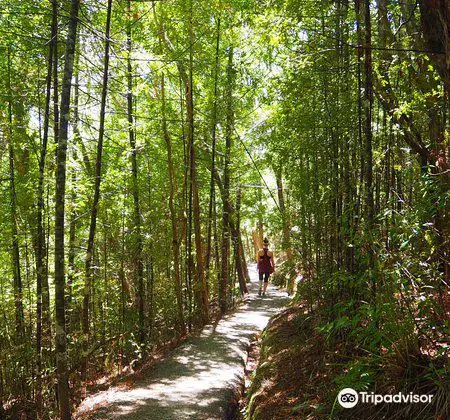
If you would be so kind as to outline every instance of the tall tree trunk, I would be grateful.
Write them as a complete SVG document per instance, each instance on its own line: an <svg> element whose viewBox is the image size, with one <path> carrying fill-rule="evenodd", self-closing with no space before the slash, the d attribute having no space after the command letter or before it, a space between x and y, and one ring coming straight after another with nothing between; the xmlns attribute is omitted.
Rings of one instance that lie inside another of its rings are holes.
<svg viewBox="0 0 450 420"><path fill-rule="evenodd" d="M52 19L48 57L47 64L46 89L43 134L39 160L38 184L37 195L37 228L36 247L35 251L36 257L36 349L36 414L38 420L42 418L43 403L42 394L42 359L43 307L43 283L47 281L48 272L45 256L46 241L43 220L43 215L45 207L44 198L44 188L45 164L47 152L48 136L50 121L50 109L51 95L52 73L54 46L56 42L57 26L57 9L56 0L52 0Z"/></svg>
<svg viewBox="0 0 450 420"><path fill-rule="evenodd" d="M361 208L361 198L363 194L362 192L364 188L364 164L363 141L363 112L362 89L362 73L363 41L361 27L362 18L361 5L362 0L355 0L356 27L358 48L357 49L357 92L358 98L357 103L358 125L358 147L360 151L359 162L360 166L359 175L359 189L361 192L357 197L355 205L355 212L358 221L360 220ZM356 225L360 222L355 222ZM355 225L355 231L357 228Z"/></svg>
<svg viewBox="0 0 450 420"><path fill-rule="evenodd" d="M370 6L370 0L364 0L364 19L365 33L364 56L365 78L364 101L365 129L365 174L366 196L365 210L367 221L366 225L369 233L369 238L372 234L374 225L374 208L373 185L372 148L372 142L373 138L372 127L373 95L372 42L372 36ZM374 270L374 252L370 243L369 248L369 267L372 286L373 297L375 300L376 294L376 280Z"/></svg>
<svg viewBox="0 0 450 420"><path fill-rule="evenodd" d="M59 127L60 122L59 107L59 90L58 67L59 60L58 53L58 16L59 0L52 0L53 18L54 21L51 25L55 24L56 26L54 33L52 31L52 41L54 42L53 51L53 118L54 122L53 126L54 142L58 145Z"/></svg>
<svg viewBox="0 0 450 420"><path fill-rule="evenodd" d="M103 146L105 126L105 116L108 86L108 80L109 64L111 15L112 5L112 0L108 0L107 7L107 13L105 31L103 74L100 113L99 129L98 136L94 186L94 194L90 217L90 223L85 262L85 280L83 302L83 342L84 358L82 366L82 379L85 384L87 378L88 358L87 353L89 345L89 336L90 332L89 317L89 297L92 279L92 262L96 230L99 201L100 197L100 189L102 177L102 162Z"/></svg>
<svg viewBox="0 0 450 420"><path fill-rule="evenodd" d="M4 398L5 392L4 387L3 370L3 366L4 365L0 364L0 418L4 418L5 416L4 404L5 396ZM3 352L3 344L0 340L0 351Z"/></svg>
<svg viewBox="0 0 450 420"><path fill-rule="evenodd" d="M66 322L67 322L67 329L70 334L72 320L70 315L71 311L73 290L73 285L75 270L75 263L76 251L75 247L77 223L78 213L75 207L70 210L69 221L69 232L68 255L67 289L66 304L66 312L69 312ZM77 178L76 174L76 170L72 169L71 180L72 190L69 197L70 203L75 203L77 195L74 186L76 183ZM73 156L76 156L74 152Z"/></svg>
<svg viewBox="0 0 450 420"><path fill-rule="evenodd" d="M201 227L200 206L198 189L194 137L194 113L193 90L193 47L194 43L193 24L192 18L193 18L192 0L190 0L189 7L188 35L189 41L189 69L188 76L185 82L186 86L186 96L187 120L189 155L190 180L192 192L193 216L194 231L196 252L196 271L197 277L195 287L195 295L196 303L202 323L206 323L209 319L209 300L203 261L203 249Z"/></svg>
<svg viewBox="0 0 450 420"><path fill-rule="evenodd" d="M215 57L214 84L213 110L212 112L212 140L211 145L212 149L211 154L211 166L210 189L210 194L207 227L207 247L205 259L205 264L206 280L209 289L210 264L212 249L212 238L213 216L213 209L215 202L215 191L214 172L216 169L216 142L217 120L218 98L219 61L220 26L220 15L217 20L216 44Z"/></svg>
<svg viewBox="0 0 450 420"><path fill-rule="evenodd" d="M176 184L175 173L172 157L172 143L170 135L167 128L165 94L164 74L162 74L161 81L162 125L163 133L166 144L167 151L169 183L169 208L171 217L172 233L172 249L174 261L175 286L175 290L177 302L178 316L178 325L181 336L186 333L186 329L183 310L182 281L180 270L180 244L179 242L180 236L178 232L178 224L174 202Z"/></svg>
<svg viewBox="0 0 450 420"><path fill-rule="evenodd" d="M193 307L192 284L192 277L194 270L194 264L192 256L192 193L191 184L189 181L189 176L190 172L189 167L189 149L186 135L184 106L183 91L184 83L182 79L182 74L179 66L180 80L180 107L181 129L181 137L183 141L183 155L184 169L183 192L183 214L188 215L184 218L185 230L185 263L186 261L185 277L188 311L188 328L191 332L192 324L192 311Z"/></svg>
<svg viewBox="0 0 450 420"><path fill-rule="evenodd" d="M132 152L131 154L132 168L132 191L134 206L134 232L136 251L135 249L134 259L137 276L137 292L139 341L142 346L145 340L145 323L144 300L144 279L142 253L143 247L141 232L141 218L138 179L138 165L136 141L136 136L134 124L133 109L133 81L131 57L132 51L132 24L131 1L127 0L127 13L128 17L127 32L127 108L129 141Z"/></svg>
<svg viewBox="0 0 450 420"><path fill-rule="evenodd" d="M146 299L147 323L147 336L150 342L152 341L154 330L155 311L154 296L154 257L153 253L154 248L152 242L149 242L147 256L145 259L146 283L147 296ZM150 161L151 156L148 152L146 157L147 169L147 186L148 196L147 201L150 208L153 208L152 191L152 171ZM149 226L148 235L153 236L152 226ZM147 138L146 145L147 150L151 149L150 143Z"/></svg>
<svg viewBox="0 0 450 420"><path fill-rule="evenodd" d="M223 192L222 196L223 200L222 233L222 267L219 291L219 301L221 312L225 313L227 309L228 281L230 274L229 263L230 265L230 212L231 208L230 201L230 168L233 130L234 125L233 104L232 98L233 90L234 73L233 64L233 47L230 45L228 53L227 76L226 101L227 107L226 106L225 153L223 184Z"/></svg>
<svg viewBox="0 0 450 420"><path fill-rule="evenodd" d="M121 309L120 324L121 340L120 367L122 368L124 364L124 346L125 326L126 304L125 276L125 264L124 260L125 252L125 216L124 212L125 204L125 196L122 202L121 238L120 255L121 255L120 262L119 276L121 287L120 297Z"/></svg>
<svg viewBox="0 0 450 420"><path fill-rule="evenodd" d="M8 114L9 136L8 140L9 162L9 178L10 208L12 240L12 260L14 289L16 336L20 343L24 338L24 322L22 281L21 276L18 231L18 221L16 195L15 178L15 169L13 123L13 109L12 104L13 96L11 80L11 50L8 48L7 58L8 62Z"/></svg>
<svg viewBox="0 0 450 420"><path fill-rule="evenodd" d="M71 407L69 395L68 376L68 366L66 350L67 345L65 323L65 300L64 296L65 288L64 233L66 175L66 160L68 136L68 123L70 108L71 85L74 65L74 58L77 35L78 15L80 0L71 0L71 6L66 45L64 71L61 96L60 119L56 160L55 224L55 305L56 337L56 359L58 390L59 416L63 420L71 419Z"/></svg>
<svg viewBox="0 0 450 420"><path fill-rule="evenodd" d="M66 320L67 324L66 327L69 334L71 330L71 324L74 317L69 316L72 312L71 303L72 305L73 284L75 269L75 263L76 251L75 246L78 212L75 205L72 208L69 217L69 233L68 256L67 292L66 301L66 312L69 312ZM78 68L79 64L79 54L76 54L75 59L74 89L73 108L73 121L74 143L81 142L81 135L79 127L80 122L79 113L79 72ZM72 168L71 181L72 190L69 198L71 203L75 203L77 195L75 187L77 178L76 169ZM77 155L74 147L72 147L73 160L77 160Z"/></svg>

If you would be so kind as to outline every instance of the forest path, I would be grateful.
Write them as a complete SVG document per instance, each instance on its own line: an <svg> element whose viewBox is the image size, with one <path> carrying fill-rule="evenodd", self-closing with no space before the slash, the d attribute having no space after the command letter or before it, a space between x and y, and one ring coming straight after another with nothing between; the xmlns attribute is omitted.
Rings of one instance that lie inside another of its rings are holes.
<svg viewBox="0 0 450 420"><path fill-rule="evenodd" d="M285 291L279 290L269 284L265 298L258 296L258 278L255 265L249 265L251 281L245 301L234 313L225 316L216 326L207 325L199 336L190 338L168 356L153 367L147 378L135 382L131 388L126 389L116 386L87 398L79 408L77 417L85 419L175 420L190 419L209 419L232 418L230 403L243 382L244 370L248 347L256 333L264 329L270 318L288 304L290 299Z"/></svg>

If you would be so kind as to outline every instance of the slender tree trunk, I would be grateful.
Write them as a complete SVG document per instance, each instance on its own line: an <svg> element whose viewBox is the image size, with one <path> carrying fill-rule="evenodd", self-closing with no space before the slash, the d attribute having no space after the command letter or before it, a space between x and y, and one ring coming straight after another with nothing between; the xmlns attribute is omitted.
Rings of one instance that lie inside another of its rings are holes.
<svg viewBox="0 0 450 420"><path fill-rule="evenodd" d="M47 65L46 88L43 134L39 160L38 184L37 195L37 226L36 249L36 344L36 404L36 414L38 420L42 418L43 403L42 396L42 334L43 330L42 325L42 304L43 298L42 294L43 282L47 282L47 266L45 258L45 234L43 222L43 215L45 207L44 198L44 189L45 163L47 151L50 114L52 74L54 47L56 41L57 21L57 15L56 0L52 1L52 13L51 36L49 46Z"/></svg>
<svg viewBox="0 0 450 420"><path fill-rule="evenodd" d="M207 227L207 247L205 259L205 264L206 280L209 289L210 264L212 249L212 237L213 215L213 209L215 198L215 191L214 174L216 163L216 142L217 120L218 98L219 61L220 26L220 15L217 20L216 46L215 59L214 84L214 92L212 118L212 137L211 166L210 189L210 194Z"/></svg>
<svg viewBox="0 0 450 420"><path fill-rule="evenodd" d="M187 274L187 282L186 286L188 297L189 330L191 330L193 322L193 307L194 303L193 292L193 277L195 269L193 257L192 231L193 229L193 211L192 188L192 184L190 181L190 171L189 164L190 158L189 147L186 147L186 167L188 171L185 178L189 180L189 185L186 189L186 195L185 199L187 208L187 219L186 240L187 268L186 266Z"/></svg>
<svg viewBox="0 0 450 420"><path fill-rule="evenodd" d="M373 185L372 147L373 136L372 129L373 94L372 55L372 34L370 8L370 0L364 0L365 45L364 46L365 85L364 94L365 135L365 174L366 196L365 211L367 219L367 228L370 236L373 232L374 222L374 208ZM374 264L374 252L369 244L369 267L372 286L373 297L375 300L376 294L376 284L375 273L373 272Z"/></svg>
<svg viewBox="0 0 450 420"><path fill-rule="evenodd" d="M70 333L72 320L75 318L70 316L71 310L73 287L73 283L75 271L75 261L76 253L75 246L78 212L75 205L73 206L70 213L69 228L68 261L67 287L66 306L66 313L69 312L66 320L67 324L66 326L68 333ZM73 122L74 142L81 142L81 134L79 128L80 119L79 116L79 72L78 68L79 62L79 54L76 54L75 59L75 63L74 78L75 82L74 86L73 113ZM76 169L72 168L71 183L72 190L69 198L71 203L75 203L77 195L75 187L76 183ZM73 160L77 160L77 155L75 151L75 146L72 149Z"/></svg>
<svg viewBox="0 0 450 420"><path fill-rule="evenodd" d="M129 141L132 152L131 156L132 166L132 190L134 205L134 233L136 249L134 258L137 275L137 300L139 321L138 319L139 341L142 346L145 340L145 323L144 300L144 279L142 253L143 247L141 232L141 217L139 193L138 178L138 162L137 155L136 136L134 124L133 109L133 88L131 55L132 53L132 24L131 1L127 0L127 12L128 16L127 33L127 103L128 127Z"/></svg>
<svg viewBox="0 0 450 420"><path fill-rule="evenodd" d="M176 216L174 201L176 184L175 173L172 158L172 141L167 127L166 112L165 95L164 74L162 74L161 81L162 117L162 125L163 133L166 144L168 160L169 190L169 208L171 217L172 233L172 249L174 261L175 286L175 290L177 302L178 314L178 325L181 336L186 333L186 329L183 310L182 281L180 270L180 245L179 240L180 236L178 232L178 222Z"/></svg>
<svg viewBox="0 0 450 420"><path fill-rule="evenodd" d="M235 257L235 261L236 271L238 276L239 286L241 294L248 293L247 282L248 272L242 241L240 225L240 212L242 193L241 188L239 187L236 194L236 224L234 230L233 238L234 242Z"/></svg>
<svg viewBox="0 0 450 420"><path fill-rule="evenodd" d="M67 290L66 303L66 312L71 312L72 299L73 291L73 285L75 270L75 262L76 252L75 247L77 223L78 213L76 208L72 208L70 214L69 219L69 233L68 256ZM71 203L75 203L77 195L74 187L73 187L76 183L76 171L72 169L71 179L72 191L69 197ZM66 321L67 323L67 329L70 333L71 327L71 322L72 320L70 314L69 314Z"/></svg>
<svg viewBox="0 0 450 420"><path fill-rule="evenodd" d="M186 99L189 154L190 181L192 190L193 218L196 253L196 271L197 277L195 287L195 295L196 303L202 323L206 323L209 319L209 300L203 261L203 249L201 227L200 206L198 189L194 137L194 113L193 90L193 46L194 40L192 16L193 15L192 4L192 0L190 0L189 7L188 38L189 36L189 72L186 85Z"/></svg>
<svg viewBox="0 0 450 420"><path fill-rule="evenodd" d="M223 200L222 233L222 263L221 280L219 290L219 303L222 314L226 312L228 304L227 300L228 292L228 280L230 276L230 219L231 215L230 195L230 169L232 142L233 128L234 121L232 96L233 92L234 71L233 66L233 47L230 45L228 53L227 78L226 101L227 107L225 139L225 156L223 182L223 192L222 196Z"/></svg>
<svg viewBox="0 0 450 420"><path fill-rule="evenodd" d="M50 198L50 184L47 184L46 199L46 206L47 210L46 223L47 225L43 232L46 234L46 241L44 241L45 250L45 275L42 280L42 315L43 323L42 332L43 344L49 354L52 354L52 326L50 304L50 290L48 278L49 263L50 225L50 220L52 217L49 204ZM53 103L53 142L58 145L59 127L59 98L58 89L59 85L58 74L58 16L59 0L52 0L52 36L51 40L53 43L53 93L52 97ZM52 163L56 161L56 152ZM50 166L53 168L53 164Z"/></svg>
<svg viewBox="0 0 450 420"><path fill-rule="evenodd" d="M250 275L249 277L247 262L245 256L245 252L241 232L239 227L239 233L237 239L237 243L238 255L242 269L242 274L245 280L245 283L250 283ZM247 285L243 288L241 288L241 292L244 293L248 293Z"/></svg>
<svg viewBox="0 0 450 420"><path fill-rule="evenodd" d="M22 282L20 266L19 240L18 237L18 222L15 180L15 166L13 124L13 109L12 104L13 96L11 80L11 52L9 47L8 50L8 114L9 136L8 140L9 162L9 177L10 209L12 237L12 260L13 272L14 290L16 334L18 341L21 342L24 338L24 323L23 300Z"/></svg>
<svg viewBox="0 0 450 420"><path fill-rule="evenodd" d="M361 202L362 192L364 187L363 183L364 179L364 164L363 141L363 114L362 110L363 105L362 96L362 60L363 52L361 24L362 19L361 16L361 2L364 0L355 0L356 27L358 48L357 51L357 92L358 98L357 103L358 125L358 144L360 152L360 159L359 183L361 192L357 197L355 213L359 220L361 213ZM356 225L354 229L358 229ZM354 224L360 223L358 222Z"/></svg>
<svg viewBox="0 0 450 420"><path fill-rule="evenodd" d="M237 246L240 254L238 258L238 264L236 268L239 280L241 294L248 293L247 282L248 271L246 262L245 261L244 253L240 231L237 225L233 219L235 212L228 198L226 200L224 184L218 172L216 170L215 175L216 183L220 191L224 208L222 213L226 213L231 216L228 218L229 236L232 237L237 238ZM223 279L221 271L221 276L219 279L219 289L221 286L220 282ZM230 265L228 265L229 277L233 271L229 269ZM220 304L220 288L219 290L219 306Z"/></svg>
<svg viewBox="0 0 450 420"><path fill-rule="evenodd" d="M147 323L147 335L150 342L152 342L154 330L154 317L155 313L154 296L154 258L153 251L154 249L151 241L148 246L148 251L146 259L145 257L146 285L147 295L146 299ZM147 186L148 196L147 201L150 208L153 208L152 191L152 171L150 163L150 156L148 152L146 157L147 169ZM152 148L147 140L146 145L147 151ZM152 226L149 226L149 235L152 236ZM182 304L183 306L183 299Z"/></svg>
<svg viewBox="0 0 450 420"><path fill-rule="evenodd" d="M218 229L218 218L217 205L215 201L214 200L213 207L213 224L214 246L215 267L217 274L217 284L219 284L220 280L220 263L221 265L220 256L220 243Z"/></svg>
<svg viewBox="0 0 450 420"><path fill-rule="evenodd" d="M230 274L229 264L230 266L230 232L229 211L229 207L225 203L228 198L228 192L229 190L226 186L226 181L225 181L224 190L222 197L224 203L223 207L222 222L222 231L221 260L221 270L219 290L219 304L222 315L227 311L228 304L227 300L228 294L228 282Z"/></svg>
<svg viewBox="0 0 450 420"><path fill-rule="evenodd" d="M105 116L108 87L108 83L110 39L112 0L108 0L105 33L103 73L100 113L99 129L98 136L94 186L94 194L90 217L90 224L85 261L85 280L83 302L83 336L84 334L83 348L85 355L82 366L82 379L85 384L87 378L88 358L87 353L89 345L89 336L90 332L89 317L89 297L92 279L92 261L93 255L97 221L98 209L100 197L100 189L102 177L102 162L103 146L105 126Z"/></svg>
<svg viewBox="0 0 450 420"><path fill-rule="evenodd" d="M353 268L354 254L354 247L349 244L353 244L354 233L353 226L355 218L354 214L356 190L356 180L357 178L351 168L351 164L352 154L356 155L356 148L354 145L354 139L344 132L344 140L341 145L343 161L342 167L342 173L343 191L344 197L342 201L342 211L343 217L342 230L343 262L344 269L348 272L352 272ZM344 99L344 104L350 107L353 102L353 94L352 79L350 65L350 48L347 44L349 37L350 25L346 24L349 10L349 0L343 1L343 9L342 24L345 25L345 29L342 33L343 51L343 63L345 75L344 84L345 88Z"/></svg>
<svg viewBox="0 0 450 420"><path fill-rule="evenodd" d="M121 338L120 366L122 369L124 364L124 347L125 325L126 303L125 276L125 266L124 262L125 248L125 216L124 212L125 204L125 199L122 202L122 209L121 232L120 263L119 276L121 288L120 296L121 306L120 326Z"/></svg>
<svg viewBox="0 0 450 420"><path fill-rule="evenodd" d="M192 275L194 271L194 264L192 256L192 193L191 184L189 181L190 172L189 167L189 149L186 136L186 131L184 122L183 91L183 83L181 70L180 72L180 107L181 129L181 135L183 142L184 175L183 187L184 207L184 211L187 215L185 219L185 242L186 282L186 288L188 311L188 325L189 331L191 331L192 325L192 311L193 307L192 286Z"/></svg>
<svg viewBox="0 0 450 420"><path fill-rule="evenodd" d="M64 233L66 175L66 160L68 136L68 121L70 110L70 99L76 41L77 37L78 13L80 4L80 0L71 0L71 6L66 46L64 72L62 85L61 102L61 117L59 126L56 162L55 225L55 293L56 347L56 359L58 390L59 416L63 420L71 419L71 407L69 395L68 376L68 365L66 349L65 308L65 300L64 296L65 288Z"/></svg>
<svg viewBox="0 0 450 420"><path fill-rule="evenodd" d="M49 352L51 352L53 343L52 336L52 329L50 305L50 291L48 278L49 262L49 246L51 233L50 224L51 215L50 198L50 184L48 181L46 189L45 206L46 211L44 215L45 219L45 225L44 232L46 237L45 256L44 254L46 275L44 276L42 284L42 299L43 337L43 341L48 348Z"/></svg>
<svg viewBox="0 0 450 420"><path fill-rule="evenodd" d="M3 370L3 366L4 365L0 364L0 418L4 418L5 416L5 412L3 407L4 405L4 396L5 392L4 387ZM3 351L3 348L1 340L0 342L0 351L4 352Z"/></svg>
<svg viewBox="0 0 450 420"><path fill-rule="evenodd" d="M54 142L58 145L59 127L60 122L59 107L59 91L58 68L59 59L58 54L58 16L59 0L52 0L53 17L53 21L52 25L55 24L56 25L54 33L52 31L52 41L54 42L53 51L53 118L54 122L53 126Z"/></svg>
<svg viewBox="0 0 450 420"><path fill-rule="evenodd" d="M371 40L372 34L371 29L370 0L364 0L365 7L364 11L365 29L364 61L365 71L364 109L365 119L365 167L366 201L366 212L369 229L373 228L374 211L373 188L372 149L372 143L373 139L372 126L373 96L372 55L372 44Z"/></svg>

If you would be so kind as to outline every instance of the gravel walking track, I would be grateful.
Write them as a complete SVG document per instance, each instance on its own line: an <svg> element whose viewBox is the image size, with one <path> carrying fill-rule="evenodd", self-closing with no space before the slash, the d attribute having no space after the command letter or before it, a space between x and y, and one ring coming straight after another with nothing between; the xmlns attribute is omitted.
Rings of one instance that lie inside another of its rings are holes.
<svg viewBox="0 0 450 420"><path fill-rule="evenodd" d="M78 409L77 417L85 419L173 420L194 419L233 419L236 406L231 402L236 400L236 396L243 383L245 362L247 357L247 350L256 333L264 329L271 317L281 311L289 302L286 292L269 285L266 296L258 296L258 279L255 265L250 265L249 269L251 280L245 302L233 313L220 320L216 326L207 325L199 336L190 338L152 368L145 379L135 381L131 388L115 386L88 397Z"/></svg>

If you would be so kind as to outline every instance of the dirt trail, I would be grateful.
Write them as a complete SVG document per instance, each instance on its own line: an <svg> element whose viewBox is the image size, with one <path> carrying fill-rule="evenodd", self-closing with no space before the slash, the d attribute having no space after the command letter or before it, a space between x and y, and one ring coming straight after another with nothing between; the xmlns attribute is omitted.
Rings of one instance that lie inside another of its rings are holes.
<svg viewBox="0 0 450 420"><path fill-rule="evenodd" d="M257 296L258 284L255 266L249 266L251 281L249 288L250 293L245 302L237 311L220 320L216 327L207 325L199 337L190 338L166 358L156 364L145 379L134 383L133 387L129 389L114 387L91 396L84 401L77 412L84 418L101 419L159 420L206 419L230 418L232 409L230 402L243 381L247 349L255 334L266 326L271 316L277 313L290 302L286 293L269 285L267 296L261 297ZM96 413L86 415L94 407Z"/></svg>

